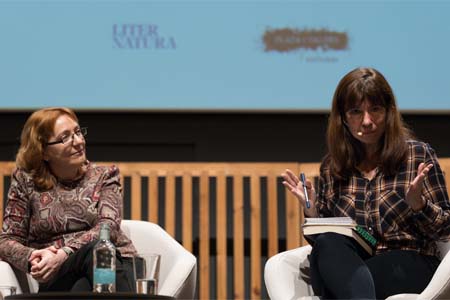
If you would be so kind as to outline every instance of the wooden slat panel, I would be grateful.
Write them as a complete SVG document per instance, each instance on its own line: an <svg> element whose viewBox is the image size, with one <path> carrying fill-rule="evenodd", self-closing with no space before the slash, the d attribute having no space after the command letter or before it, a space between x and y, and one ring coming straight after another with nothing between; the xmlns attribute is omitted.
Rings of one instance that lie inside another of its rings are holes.
<svg viewBox="0 0 450 300"><path fill-rule="evenodd" d="M440 160L439 158L439 163L444 173L446 183L447 191L447 192L450 196L450 158L441 158Z"/></svg>
<svg viewBox="0 0 450 300"><path fill-rule="evenodd" d="M300 163L299 166L300 171L296 173L303 172L305 175L306 179L312 181L314 185L314 181L316 178L317 180L320 175L320 163ZM303 208L304 207L300 206L299 225L303 224L304 220ZM308 243L304 237L300 227L300 241L301 245L307 245Z"/></svg>
<svg viewBox="0 0 450 300"><path fill-rule="evenodd" d="M159 207L158 202L159 193L158 188L158 177L156 171L151 171L148 177L148 195L150 199L148 201L148 211L149 221L158 224L158 211Z"/></svg>
<svg viewBox="0 0 450 300"><path fill-rule="evenodd" d="M234 259L233 263L234 269L233 273L234 275L234 299L239 300L243 300L245 297L245 287L244 264L244 223L243 200L243 180L241 174L235 174L234 179L234 185L233 192L234 196L233 203L233 214L234 226L233 230L234 240Z"/></svg>
<svg viewBox="0 0 450 300"><path fill-rule="evenodd" d="M217 244L217 290L217 299L227 299L227 214L226 191L226 178L224 172L220 172L217 176L217 198L216 210Z"/></svg>
<svg viewBox="0 0 450 300"><path fill-rule="evenodd" d="M313 180L313 177L317 177L320 176L320 164L318 163L301 163L300 165L299 163L299 168L301 171L301 172L305 173L305 177L310 180Z"/></svg>
<svg viewBox="0 0 450 300"><path fill-rule="evenodd" d="M267 217L268 239L268 258L278 253L278 211L277 188L277 176L271 172L270 172L267 178L267 192L268 190L267 199Z"/></svg>
<svg viewBox="0 0 450 300"><path fill-rule="evenodd" d="M200 222L199 226L200 236L200 249L199 253L200 257L200 286L199 295L200 299L210 299L210 273L209 250L210 252L209 241L210 237L209 232L209 178L206 172L202 172L200 179Z"/></svg>
<svg viewBox="0 0 450 300"><path fill-rule="evenodd" d="M286 234L287 242L286 246L288 250L296 248L300 246L301 229L300 228L300 205L297 198L290 193L290 192L286 190Z"/></svg>
<svg viewBox="0 0 450 300"><path fill-rule="evenodd" d="M178 221L173 213L176 209L176 203L168 199L175 199L175 176L183 176L183 196L182 225L183 244L188 250L193 251L193 235L192 228L200 227L200 251L199 264L203 269L199 269L199 291L202 299L215 298L210 286L215 286L217 298L227 299L227 284L226 277L232 272L234 289L228 297L238 299L244 299L246 292L253 298L260 292L255 290L258 286L256 276L262 276L263 268L262 264L259 272L255 270L256 260L259 251L256 237L262 235L252 231L261 225L254 225L263 221L259 215L255 218L254 213L260 209L254 206L255 199L251 198L251 242L250 246L251 264L251 270L244 269L244 222L243 199L243 176L251 176L250 192L253 197L259 188L253 185L253 176L267 176L268 256L278 253L279 231L278 224L286 221L287 235L287 248L292 249L302 244L300 225L302 221L302 214L298 201L287 192L286 207L287 211L286 215L279 218L276 177L288 167L298 175L299 170L305 173L308 179L319 175L319 163L164 163L126 163L116 163L121 171L121 175L131 177L132 201L132 218L142 218L142 211L139 211L141 203L135 199L139 198L141 188L140 183L142 176L149 176L149 184L148 215L151 222L158 223L158 194L164 191L158 191L158 176L167 176L166 187L165 196L167 200L164 208L167 231L172 231ZM217 281L211 284L210 259L210 229L211 218L216 218L217 224ZM199 206L201 210L199 219L193 219L192 202L192 176L201 176L200 199ZM204 172L213 172L217 179L217 210L209 216L209 190L208 177ZM227 270L227 235L223 218L229 222L233 219L233 233L228 233L229 237L233 238L233 270ZM3 173L0 190L3 189L3 194L8 187L3 185L4 176L9 176L14 168L14 162L0 162L0 168ZM226 176L233 176L233 203L226 204ZM450 158L440 158L439 160L447 181L447 188L450 189ZM226 217L226 205L233 205L233 216ZM246 273L250 274L251 282L245 282ZM0 205L0 210L4 210L2 201ZM97 164L111 165L111 162ZM3 213L0 213L0 222L2 221Z"/></svg>
<svg viewBox="0 0 450 300"><path fill-rule="evenodd" d="M5 175L2 171L0 174L0 196L1 194L0 203L0 224L4 223L3 222L4 208L4 203L6 202L4 198L4 181Z"/></svg>
<svg viewBox="0 0 450 300"><path fill-rule="evenodd" d="M12 162L0 162L0 229L3 223L4 208L4 205L7 200L7 195L5 195L5 191L7 193L9 187L5 187L4 182L5 178L12 175L12 173L15 168L15 162L10 161Z"/></svg>
<svg viewBox="0 0 450 300"><path fill-rule="evenodd" d="M259 250L257 242L262 233L252 231L261 225L254 225L262 221L260 216L254 216L259 209L254 202L255 193L259 192L259 187L254 186L254 176L264 176L268 171L267 180L268 256L278 253L278 224L286 221L287 233L287 244L288 250L302 244L300 225L302 221L302 213L296 199L287 192L286 206L287 212L285 217L278 219L277 176L288 167L297 174L300 170L305 173L308 179L319 175L319 163L173 163L162 163L132 162L122 163L100 162L96 165L107 165L116 164L121 172L121 181L123 185L123 176L131 177L132 219L142 219L141 202L136 199L141 199L141 176L148 176L148 220L158 224L158 194L164 191L158 191L158 177L168 176L166 180L165 227L172 232L177 222L174 218L175 204L175 176L183 176L183 189L182 232L183 244L189 251L193 251L193 235L192 228L198 226L200 230L199 265L199 291L200 299L207 299L214 298L210 285L210 229L211 218L216 217L217 225L217 272L216 291L217 299L227 299L227 272L233 274L233 289L231 297L235 299L244 299L246 289L251 288L250 294L253 299L259 294L256 276L261 276L262 270L257 271L255 268ZM243 176L251 176L251 242L251 270L244 269L244 223L243 200ZM213 172L217 177L217 210L210 217L209 212L209 192L208 175L204 172ZM200 176L200 218L193 220L192 201L192 176ZM227 270L227 242L226 223L233 217L233 233L228 233L233 239L233 270ZM233 208L233 216L228 219L226 215L226 179L228 175L233 177ZM0 192L2 197L8 187L4 185L4 177L10 175L15 166L15 162L0 162ZM450 158L440 158L439 161L445 174L448 189L450 189ZM0 222L3 222L3 197L0 206ZM246 272L250 273L251 283L245 282Z"/></svg>
<svg viewBox="0 0 450 300"><path fill-rule="evenodd" d="M192 232L193 228L192 217L192 177L189 173L184 173L182 179L182 219L183 217L182 224L183 224L182 229L182 239L183 245L188 251L192 252L193 248L193 238Z"/></svg>
<svg viewBox="0 0 450 300"><path fill-rule="evenodd" d="M251 255L250 259L251 263L251 271L250 275L251 279L251 299L261 299L261 264L260 262L261 256L261 207L260 202L261 198L260 191L260 178L257 174L253 174L250 179L251 181Z"/></svg>
<svg viewBox="0 0 450 300"><path fill-rule="evenodd" d="M305 173L305 175L306 179L311 181L314 183L315 179L318 179L320 175L320 163L303 163L298 165L301 172ZM300 221L300 224L303 224L304 220L303 213L303 206L302 208L301 206L300 211L301 212L299 217ZM302 232L300 230L301 234L301 237L300 235L302 245L307 245L308 243L305 239Z"/></svg>
<svg viewBox="0 0 450 300"><path fill-rule="evenodd" d="M125 184L125 177L123 172L121 171L119 176L119 180L122 188L122 192L124 192Z"/></svg>
<svg viewBox="0 0 450 300"><path fill-rule="evenodd" d="M125 179L122 173L121 172L119 176L119 180L122 190L121 192L122 196L122 208L121 212L122 218L124 215L125 204L123 200L124 199L125 187Z"/></svg>
<svg viewBox="0 0 450 300"><path fill-rule="evenodd" d="M134 220L141 220L142 213L141 209L141 203L142 199L141 194L141 177L139 173L135 172L133 172L131 176L131 218Z"/></svg>
<svg viewBox="0 0 450 300"><path fill-rule="evenodd" d="M165 189L165 229L170 235L175 236L175 208L175 177L173 172L167 172L166 178Z"/></svg>

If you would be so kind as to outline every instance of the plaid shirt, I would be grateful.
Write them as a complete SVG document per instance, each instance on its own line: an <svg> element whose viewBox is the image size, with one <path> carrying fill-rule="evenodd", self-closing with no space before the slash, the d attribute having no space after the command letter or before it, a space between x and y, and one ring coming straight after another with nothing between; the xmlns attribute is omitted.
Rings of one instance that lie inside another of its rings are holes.
<svg viewBox="0 0 450 300"><path fill-rule="evenodd" d="M388 176L378 169L374 178L370 180L364 178L360 172L355 172L347 179L339 181L332 177L327 163L322 163L317 200L318 211L321 217L346 216L353 218L357 224L364 227L378 239L377 253L394 249L413 250L426 255L437 255L436 241L440 239L448 239L450 232L450 205L443 173L438 162L435 152L428 144L412 140L408 142L409 149L407 160L401 166L396 175ZM421 212L414 212L404 200L408 187L417 175L418 165L423 162L432 163L433 167L428 174L424 181L422 196L426 201L426 207Z"/></svg>

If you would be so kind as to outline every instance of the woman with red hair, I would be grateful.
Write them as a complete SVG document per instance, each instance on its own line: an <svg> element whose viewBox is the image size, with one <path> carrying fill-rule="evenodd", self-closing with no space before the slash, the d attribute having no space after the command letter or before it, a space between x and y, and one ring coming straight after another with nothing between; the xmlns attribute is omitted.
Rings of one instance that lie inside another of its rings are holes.
<svg viewBox="0 0 450 300"><path fill-rule="evenodd" d="M136 252L132 243L120 229L122 206L122 198L119 171L116 167L101 167L89 162L86 157L86 140L87 128L80 127L75 113L67 108L46 108L34 112L25 123L21 136L21 142L16 159L17 168L13 173L3 220L3 229L0 235L0 258L22 271L30 273L39 283L39 291L49 291L92 290L93 271L92 250L99 236L99 229L102 224L108 224L111 232L111 241L115 244L117 251L117 291L130 291L134 289L132 278L132 257Z"/></svg>

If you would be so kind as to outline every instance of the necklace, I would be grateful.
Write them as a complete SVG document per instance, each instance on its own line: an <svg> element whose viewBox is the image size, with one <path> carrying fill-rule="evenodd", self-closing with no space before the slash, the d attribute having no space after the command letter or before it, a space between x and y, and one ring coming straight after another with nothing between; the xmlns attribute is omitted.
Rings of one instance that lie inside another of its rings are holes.
<svg viewBox="0 0 450 300"><path fill-rule="evenodd" d="M58 181L58 184L63 188L67 190L70 190L76 188L79 184L81 180L81 178L71 181Z"/></svg>

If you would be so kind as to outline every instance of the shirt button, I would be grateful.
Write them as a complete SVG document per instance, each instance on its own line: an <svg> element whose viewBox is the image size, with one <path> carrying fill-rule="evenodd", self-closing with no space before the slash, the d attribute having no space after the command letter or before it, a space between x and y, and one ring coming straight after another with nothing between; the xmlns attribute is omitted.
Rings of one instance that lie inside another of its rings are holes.
<svg viewBox="0 0 450 300"><path fill-rule="evenodd" d="M371 190L370 192L369 190L366 195L368 196L366 197L370 197L372 194Z"/></svg>
<svg viewBox="0 0 450 300"><path fill-rule="evenodd" d="M372 227L368 227L368 230L370 234L373 234L373 228Z"/></svg>

